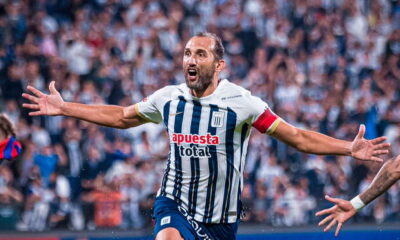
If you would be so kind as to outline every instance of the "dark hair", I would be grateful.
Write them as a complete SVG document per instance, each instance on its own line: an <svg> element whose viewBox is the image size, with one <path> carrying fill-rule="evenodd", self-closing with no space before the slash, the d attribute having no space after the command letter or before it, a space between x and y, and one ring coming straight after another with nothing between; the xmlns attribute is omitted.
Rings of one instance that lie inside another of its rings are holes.
<svg viewBox="0 0 400 240"><path fill-rule="evenodd" d="M6 138L11 136L15 137L16 136L16 132L14 127L10 120L9 119L6 115L0 113L0 132L1 130L4 134Z"/></svg>
<svg viewBox="0 0 400 240"><path fill-rule="evenodd" d="M225 50L223 45L222 42L221 38L216 35L216 34L208 32L200 32L195 35L195 37L207 37L212 39L216 42L215 43L213 51L216 60L220 60L223 59Z"/></svg>

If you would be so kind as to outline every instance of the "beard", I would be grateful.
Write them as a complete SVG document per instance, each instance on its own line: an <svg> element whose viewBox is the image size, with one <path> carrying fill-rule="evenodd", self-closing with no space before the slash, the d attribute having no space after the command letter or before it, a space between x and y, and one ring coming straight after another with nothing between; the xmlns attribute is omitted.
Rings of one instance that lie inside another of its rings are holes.
<svg viewBox="0 0 400 240"><path fill-rule="evenodd" d="M188 70L185 70L185 78L187 86L192 90L193 90L197 92L202 92L206 90L208 86L212 83L213 76L215 72L215 67L216 66L212 65L211 66L202 68L203 69L198 69L197 74L197 79L193 81L189 79L188 72Z"/></svg>

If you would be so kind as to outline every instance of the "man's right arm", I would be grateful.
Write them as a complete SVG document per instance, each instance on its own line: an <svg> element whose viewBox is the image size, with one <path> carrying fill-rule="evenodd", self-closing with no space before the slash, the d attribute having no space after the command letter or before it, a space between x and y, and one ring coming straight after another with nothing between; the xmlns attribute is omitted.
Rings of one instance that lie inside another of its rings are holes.
<svg viewBox="0 0 400 240"><path fill-rule="evenodd" d="M104 126L124 129L137 126L149 122L138 115L136 105L131 105L127 107L123 107L114 105L90 105L75 103L66 102L62 109L63 114L62 115L76 118Z"/></svg>
<svg viewBox="0 0 400 240"><path fill-rule="evenodd" d="M32 92L33 95L25 93L22 96L32 102L30 103L24 103L23 107L28 108L35 111L29 113L30 116L37 116L44 115L55 116L59 115L72 117L105 126L117 128L123 128L123 129L140 125L149 121L141 117L140 117L136 107L133 105L127 107L123 107L112 105L89 105L77 103L64 102L60 94L56 89L54 81L49 84L50 95L45 94L32 86L28 86L28 90Z"/></svg>

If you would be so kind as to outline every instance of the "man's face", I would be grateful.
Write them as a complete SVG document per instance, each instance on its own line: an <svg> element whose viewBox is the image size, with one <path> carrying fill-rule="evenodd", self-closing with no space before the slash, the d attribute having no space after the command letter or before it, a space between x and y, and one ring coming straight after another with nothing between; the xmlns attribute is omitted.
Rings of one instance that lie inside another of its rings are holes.
<svg viewBox="0 0 400 240"><path fill-rule="evenodd" d="M214 48L215 40L208 37L192 37L188 42L184 50L183 63L183 70L185 77L187 86L191 89L197 91L203 91L209 86L212 81L216 68L217 62L212 51Z"/></svg>

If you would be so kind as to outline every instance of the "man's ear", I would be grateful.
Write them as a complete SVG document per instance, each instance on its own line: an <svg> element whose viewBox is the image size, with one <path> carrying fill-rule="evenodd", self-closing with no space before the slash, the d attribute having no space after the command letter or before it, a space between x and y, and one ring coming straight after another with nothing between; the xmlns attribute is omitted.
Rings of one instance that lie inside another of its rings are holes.
<svg viewBox="0 0 400 240"><path fill-rule="evenodd" d="M225 67L226 62L224 61L226 60L220 59L222 60L218 60L216 67L216 69L218 72L222 71Z"/></svg>

